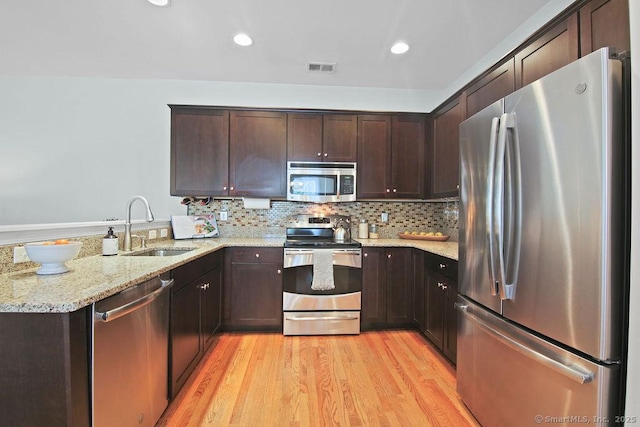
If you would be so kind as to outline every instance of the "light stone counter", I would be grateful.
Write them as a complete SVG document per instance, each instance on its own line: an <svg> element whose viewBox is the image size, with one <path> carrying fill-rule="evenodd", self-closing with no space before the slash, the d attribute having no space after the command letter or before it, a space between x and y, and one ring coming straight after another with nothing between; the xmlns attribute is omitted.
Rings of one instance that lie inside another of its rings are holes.
<svg viewBox="0 0 640 427"><path fill-rule="evenodd" d="M357 239L365 247L410 247L419 249L449 258L454 260L458 260L458 241L448 241L444 242L420 240L402 239L361 239Z"/></svg>
<svg viewBox="0 0 640 427"><path fill-rule="evenodd" d="M254 246L269 247L283 247L284 238L217 238L202 240L171 240L149 245L149 248L159 247L194 248L194 250L182 255L163 257L148 257L126 256L123 251L116 256L106 257L99 255L72 260L66 264L72 270L67 273L48 276L35 275L36 268L27 270L0 275L0 312L32 312L36 313L57 312L72 312L187 263L204 255L226 247ZM357 239L365 246L392 246L413 247L457 260L458 256L458 242L437 242L401 239Z"/></svg>
<svg viewBox="0 0 640 427"><path fill-rule="evenodd" d="M106 256L99 255L76 259L66 263L70 271L62 274L46 276L39 276L34 272L38 269L33 269L0 275L0 312L71 312L82 308L132 286L152 278L204 255L229 246L246 246L283 247L284 238L217 238L219 239L166 241L155 244L149 244L149 248L159 247L194 248L194 250L182 255L163 257L126 256L124 251L115 256Z"/></svg>

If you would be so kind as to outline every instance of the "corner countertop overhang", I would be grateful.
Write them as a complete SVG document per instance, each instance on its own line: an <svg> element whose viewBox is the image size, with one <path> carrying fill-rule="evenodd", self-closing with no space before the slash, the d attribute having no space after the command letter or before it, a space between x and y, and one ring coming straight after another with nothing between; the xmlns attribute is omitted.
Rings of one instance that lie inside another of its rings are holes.
<svg viewBox="0 0 640 427"><path fill-rule="evenodd" d="M149 245L149 248L158 247L193 248L193 250L181 255L166 257L150 257L126 256L122 251L116 256L107 256L97 255L73 260L66 263L70 269L69 273L47 276L35 275L36 268L32 269L0 275L0 312L29 313L63 313L76 311L123 290L136 285L207 254L228 247L283 247L284 238L217 238L204 240L169 240ZM458 242L437 242L397 239L357 239L366 247L412 247L457 260L458 256Z"/></svg>

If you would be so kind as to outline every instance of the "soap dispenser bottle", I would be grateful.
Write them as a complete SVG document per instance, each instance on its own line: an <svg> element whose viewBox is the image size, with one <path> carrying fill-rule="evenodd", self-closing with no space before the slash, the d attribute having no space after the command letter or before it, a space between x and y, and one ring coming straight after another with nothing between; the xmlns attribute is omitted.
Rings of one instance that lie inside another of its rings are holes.
<svg viewBox="0 0 640 427"><path fill-rule="evenodd" d="M103 239L102 250L103 255L106 256L117 255L119 246L118 239L115 235L113 231L113 227L109 227L107 234Z"/></svg>

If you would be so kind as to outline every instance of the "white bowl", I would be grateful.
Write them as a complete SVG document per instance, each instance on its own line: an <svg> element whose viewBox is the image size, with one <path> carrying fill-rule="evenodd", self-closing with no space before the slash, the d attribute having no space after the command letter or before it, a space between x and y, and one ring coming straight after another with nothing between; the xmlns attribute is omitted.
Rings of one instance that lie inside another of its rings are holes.
<svg viewBox="0 0 640 427"><path fill-rule="evenodd" d="M25 247L27 254L31 261L41 264L41 268L35 272L41 275L65 273L70 270L64 263L75 258L81 249L82 243L77 241L70 241L65 244L51 244L51 242L27 243Z"/></svg>

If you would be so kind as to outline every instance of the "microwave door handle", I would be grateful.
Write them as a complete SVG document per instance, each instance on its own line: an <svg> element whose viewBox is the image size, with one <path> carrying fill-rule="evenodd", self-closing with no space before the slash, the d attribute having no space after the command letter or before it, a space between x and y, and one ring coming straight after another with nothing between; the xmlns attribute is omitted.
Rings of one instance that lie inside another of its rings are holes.
<svg viewBox="0 0 640 427"><path fill-rule="evenodd" d="M488 258L489 264L489 272L491 276L491 286L490 291L492 296L498 296L497 288L498 274L496 264L496 256L495 252L496 242L494 234L494 217L493 213L494 205L494 184L496 156L496 150L498 135L498 129L500 121L499 117L493 117L491 124L489 147L489 152L487 180L487 189L485 203L486 213L486 236L489 248L489 254Z"/></svg>

